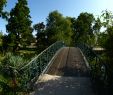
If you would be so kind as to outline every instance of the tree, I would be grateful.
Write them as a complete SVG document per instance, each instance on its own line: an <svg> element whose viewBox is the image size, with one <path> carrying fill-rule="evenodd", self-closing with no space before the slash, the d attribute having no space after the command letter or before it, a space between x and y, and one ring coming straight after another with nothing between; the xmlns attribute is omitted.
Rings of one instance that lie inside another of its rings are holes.
<svg viewBox="0 0 113 95"><path fill-rule="evenodd" d="M113 79L112 81L113 77L113 43L112 45L113 41L113 20L112 16L113 16L111 12L106 10L105 9L102 13L101 18L102 16L102 25L104 26L106 30L102 33L101 32L101 36L98 37L101 37L100 41L100 45L104 46L102 47L105 48L106 52L104 53L104 57L102 58L106 61L103 62L106 62L107 70L107 82L109 83L107 83L109 87L112 87Z"/></svg>
<svg viewBox="0 0 113 95"><path fill-rule="evenodd" d="M49 15L47 19L47 23L46 28L47 35L49 39L48 39L50 44L55 42L56 41L60 40L63 41L69 45L70 45L70 44L72 40L71 35L72 37L72 30L71 26L72 24L70 20L62 16L63 15L58 12L58 11L54 11L50 13L49 14Z"/></svg>
<svg viewBox="0 0 113 95"><path fill-rule="evenodd" d="M105 43L105 47L107 51L107 53L109 57L112 61L113 63L113 57L112 59L113 53L113 43L112 45L113 41L113 26L112 26L108 28L107 29L107 34L108 32Z"/></svg>
<svg viewBox="0 0 113 95"><path fill-rule="evenodd" d="M103 47L106 48L106 49L108 53L107 57L108 55L109 57L113 56L112 51L113 53L113 44L112 46L113 39L112 41L113 33L113 25L112 27L113 23L113 19L112 16L113 16L111 12L107 10L103 10L105 11L102 11L102 15L101 16L103 20L102 25L103 23L103 25L106 29L104 33L105 34L107 35L103 37L105 37L104 41L105 40L103 44ZM110 59L112 59L111 57Z"/></svg>
<svg viewBox="0 0 113 95"><path fill-rule="evenodd" d="M47 36L45 32L45 26L43 22L39 23L38 23L33 26L33 27L36 32L36 39L37 43L36 41L37 48L39 52L45 49L47 45L46 43L47 41L46 35Z"/></svg>
<svg viewBox="0 0 113 95"><path fill-rule="evenodd" d="M72 17L74 18L70 17L66 17L66 19L68 19L71 23L72 34L71 39L72 37L72 45L75 45L77 37L76 39L76 36L77 34L75 26L76 22L76 18Z"/></svg>
<svg viewBox="0 0 113 95"><path fill-rule="evenodd" d="M2 52L3 51L2 46L2 39L3 35L1 31L0 33L0 52Z"/></svg>
<svg viewBox="0 0 113 95"><path fill-rule="evenodd" d="M56 39L55 34L56 34L61 30L57 29L59 28L59 23L61 23L62 17L62 13L61 15L58 11L54 11L50 13L49 14L49 15L47 19L47 26L46 24L47 35L49 39L49 42L50 44L55 42L56 40L57 42L57 37Z"/></svg>
<svg viewBox="0 0 113 95"><path fill-rule="evenodd" d="M97 43L100 30L102 26L102 24L100 18L99 17L95 20L93 28L95 37L95 44L97 45L99 43Z"/></svg>
<svg viewBox="0 0 113 95"><path fill-rule="evenodd" d="M113 25L113 18L112 20L113 16L112 12L107 10L103 10L102 13L101 17L103 21L103 23L102 23L105 28L109 28L108 27Z"/></svg>
<svg viewBox="0 0 113 95"><path fill-rule="evenodd" d="M2 40L3 34L1 30L0 35L0 48L2 45Z"/></svg>
<svg viewBox="0 0 113 95"><path fill-rule="evenodd" d="M37 34L36 32L36 36L37 44L38 44L39 39L40 41L40 35L43 31L44 33L44 30L45 26L43 22L39 23L38 23L33 26L34 30L36 30Z"/></svg>
<svg viewBox="0 0 113 95"><path fill-rule="evenodd" d="M94 17L93 14L92 14L85 12L86 13L81 13L76 20L75 26L76 34L76 40L79 42L89 43L87 42L92 38L93 34L93 32L92 25L94 21Z"/></svg>
<svg viewBox="0 0 113 95"><path fill-rule="evenodd" d="M7 0L0 0L0 17L1 17L7 20L8 18L8 12L4 11L3 10L4 6L6 6Z"/></svg>
<svg viewBox="0 0 113 95"><path fill-rule="evenodd" d="M5 35L2 37L2 42L3 52L6 52L8 49L8 45L9 47L8 43L10 42L10 40L9 36Z"/></svg>
<svg viewBox="0 0 113 95"><path fill-rule="evenodd" d="M6 0L0 0L0 13L2 13L4 5L6 4Z"/></svg>
<svg viewBox="0 0 113 95"><path fill-rule="evenodd" d="M18 2L16 4L15 8L12 9L10 13L10 18L8 20L8 24L6 26L7 31L9 38L10 36L10 41L9 45L12 46L14 51L17 50L18 50L19 45L24 46L28 45L29 44L30 44L29 38L33 37L32 36L32 32L31 23L32 23L30 19L31 18L29 14L30 12L30 11L27 5L27 1L25 0L18 0Z"/></svg>

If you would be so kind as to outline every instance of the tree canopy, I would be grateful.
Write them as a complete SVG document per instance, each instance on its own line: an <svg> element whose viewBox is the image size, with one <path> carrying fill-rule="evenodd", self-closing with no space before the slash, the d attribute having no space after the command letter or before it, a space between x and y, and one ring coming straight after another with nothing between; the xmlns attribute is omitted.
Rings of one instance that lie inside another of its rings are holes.
<svg viewBox="0 0 113 95"><path fill-rule="evenodd" d="M36 44L38 52L44 50L46 48L47 44L46 41L47 43L46 39L47 40L45 32L45 26L43 22L42 22L35 24L33 27L36 32Z"/></svg>
<svg viewBox="0 0 113 95"><path fill-rule="evenodd" d="M3 10L4 5L5 7L6 1L7 0L0 0L0 16L2 16Z"/></svg>
<svg viewBox="0 0 113 95"><path fill-rule="evenodd" d="M11 10L10 14L10 18L8 20L8 24L6 26L7 32L10 38L10 42L9 45L15 47L12 49L16 50L19 45L26 46L28 44L30 44L30 39L32 36L32 30L31 25L32 21L29 19L31 18L29 14L30 12L30 11L27 5L27 1L25 0L18 0L18 2L17 2L15 7Z"/></svg>
<svg viewBox="0 0 113 95"><path fill-rule="evenodd" d="M49 15L47 19L47 28L46 26L47 31L46 29L47 35L50 40L49 42L54 42L58 40L61 40L68 44L68 45L71 44L72 39L71 41L72 31L71 26L72 24L70 20L62 16L63 15L58 12L58 11L54 11L50 13L49 14Z"/></svg>
<svg viewBox="0 0 113 95"><path fill-rule="evenodd" d="M81 41L87 43L88 43L88 41L91 37L93 34L93 32L92 25L94 21L94 17L93 14L92 14L85 12L86 13L81 13L76 20L75 25L75 31L76 39L77 41Z"/></svg>
<svg viewBox="0 0 113 95"><path fill-rule="evenodd" d="M7 12L3 10L4 6L6 6L7 0L0 0L0 17L2 17L2 18L7 20L8 18L8 12Z"/></svg>

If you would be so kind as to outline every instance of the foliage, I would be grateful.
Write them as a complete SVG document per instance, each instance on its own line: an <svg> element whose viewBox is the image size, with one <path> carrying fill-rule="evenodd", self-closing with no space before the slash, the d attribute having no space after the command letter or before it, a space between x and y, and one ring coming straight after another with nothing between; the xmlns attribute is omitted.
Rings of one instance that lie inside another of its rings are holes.
<svg viewBox="0 0 113 95"><path fill-rule="evenodd" d="M108 28L108 27L113 25L113 21L112 16L113 16L111 11L105 10L103 10L102 13L101 17L103 21L103 23L102 23L104 27Z"/></svg>
<svg viewBox="0 0 113 95"><path fill-rule="evenodd" d="M95 21L93 27L93 29L95 37L95 45L97 46L98 45L98 41L100 30L102 26L102 24L100 18L98 17Z"/></svg>
<svg viewBox="0 0 113 95"><path fill-rule="evenodd" d="M3 53L8 51L8 48L9 44L8 46L9 40L10 42L9 36L5 35L2 37L2 43ZM11 48L11 47L10 46L10 48Z"/></svg>
<svg viewBox="0 0 113 95"><path fill-rule="evenodd" d="M3 34L4 33L0 32L0 48L2 45L2 40Z"/></svg>
<svg viewBox="0 0 113 95"><path fill-rule="evenodd" d="M112 45L113 39L112 40L113 36L113 25L112 27L113 23L112 13L109 11L106 10L102 12L103 24L103 25L106 29L104 33L101 33L104 35L100 35L103 37L100 39L103 40L103 46L107 51L108 57L113 61L112 57L113 55L113 43ZM103 38L104 39L102 39L102 38Z"/></svg>
<svg viewBox="0 0 113 95"><path fill-rule="evenodd" d="M112 26L108 28L107 29L107 33L108 33L105 44L105 47L109 56L113 62L113 57L112 59L113 53L113 43L112 45L113 41L113 26Z"/></svg>
<svg viewBox="0 0 113 95"><path fill-rule="evenodd" d="M113 78L113 63L112 65L113 61L113 43L112 45L113 41L113 25L112 27L113 23L112 13L109 11L105 10L105 12L104 10L102 14L103 22L102 21L103 25L106 29L103 33L100 33L100 38L99 36L100 40L99 38L99 44L105 48L106 50L106 51L103 58L108 66L108 69L107 74L109 86L113 86L111 85L113 81L112 82Z"/></svg>
<svg viewBox="0 0 113 95"><path fill-rule="evenodd" d="M7 19L8 19L8 13L3 11L3 7L6 5L7 1L8 0L0 0L0 17Z"/></svg>
<svg viewBox="0 0 113 95"><path fill-rule="evenodd" d="M47 36L45 32L45 26L43 22L39 23L38 23L33 26L33 27L36 32L36 40L37 50L40 52L46 48L47 46L46 41L47 43L46 39L47 41Z"/></svg>
<svg viewBox="0 0 113 95"><path fill-rule="evenodd" d="M3 8L6 3L6 0L1 0L0 3L0 14L2 12Z"/></svg>
<svg viewBox="0 0 113 95"><path fill-rule="evenodd" d="M32 35L32 31L33 31L31 27L31 22L29 12L30 14L30 11L27 5L27 1L25 0L18 0L18 2L16 4L15 8L12 9L10 13L10 18L8 20L8 24L6 26L7 32L10 39L9 45L12 46L14 51L17 50L18 50L19 45L25 46L29 44L30 44L31 38L33 38Z"/></svg>
<svg viewBox="0 0 113 95"><path fill-rule="evenodd" d="M49 39L48 40L50 41L48 41L50 44L59 40L61 40L68 44L69 46L72 40L71 38L72 34L71 24L70 20L62 16L63 15L58 12L59 11L54 11L50 13L49 14L49 15L47 19L47 27L46 25L47 30L46 28L47 35Z"/></svg>
<svg viewBox="0 0 113 95"><path fill-rule="evenodd" d="M86 43L91 44L87 42L89 41L87 40L90 40L92 38L93 34L93 30L92 25L94 21L94 17L93 14L92 14L85 12L86 13L81 13L76 20L75 27L76 32L75 30L76 40L76 42L82 42Z"/></svg>
<svg viewBox="0 0 113 95"><path fill-rule="evenodd" d="M17 93L15 92L19 90L19 89L20 83L19 85L20 76L18 71L19 71L21 67L23 67L26 63L27 61L22 58L23 57L17 56L12 55L14 54L8 53L7 53L0 66L0 86L2 90L2 92L1 90L2 95L10 95L14 94L14 95Z"/></svg>
<svg viewBox="0 0 113 95"><path fill-rule="evenodd" d="M105 48L105 43L107 38L107 34L104 32L101 33L101 31L98 35L98 45Z"/></svg>
<svg viewBox="0 0 113 95"><path fill-rule="evenodd" d="M65 18L68 19L71 23L72 34L71 39L72 37L72 41L71 45L74 46L76 42L75 39L76 41L76 29L75 28L76 18L68 17Z"/></svg>
<svg viewBox="0 0 113 95"><path fill-rule="evenodd" d="M100 29L102 25L101 26L101 21L99 17L95 20L93 28L95 31L96 32L100 32Z"/></svg>

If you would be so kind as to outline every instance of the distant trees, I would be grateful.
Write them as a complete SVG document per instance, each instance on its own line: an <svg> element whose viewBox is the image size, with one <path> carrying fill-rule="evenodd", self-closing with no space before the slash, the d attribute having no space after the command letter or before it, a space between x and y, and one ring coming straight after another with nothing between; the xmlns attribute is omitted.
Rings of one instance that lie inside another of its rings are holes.
<svg viewBox="0 0 113 95"><path fill-rule="evenodd" d="M105 28L109 28L108 27L113 25L113 16L112 12L107 10L103 10L102 13L101 17L103 21L102 20L102 24Z"/></svg>
<svg viewBox="0 0 113 95"><path fill-rule="evenodd" d="M105 48L106 51L103 56L104 56L103 59L105 60L107 67L107 80L108 84L107 82L108 86L110 86L112 89L113 77L113 15L110 11L106 10L105 9L102 13L101 18L102 16L102 24L105 29L105 31L100 35L101 37L99 41L100 45Z"/></svg>
<svg viewBox="0 0 113 95"><path fill-rule="evenodd" d="M113 32L112 31L113 25L112 27L113 23L113 17L112 19L113 14L109 11L108 10L104 10L103 12L102 10L101 21L102 19L101 23L101 27L104 27L105 30L101 33L100 32L98 38L100 39L98 41L99 45L107 49L107 51L111 52L110 49L111 46L112 48L112 44L109 43L112 43L112 37L111 37ZM98 22L100 22L99 20ZM100 27L100 26L99 25L99 27Z"/></svg>
<svg viewBox="0 0 113 95"><path fill-rule="evenodd" d="M36 43L37 49L40 49L37 51L41 51L47 46L46 42L48 42L46 40L48 39L46 39L45 26L43 22L42 22L35 24L33 27L33 28L36 32Z"/></svg>
<svg viewBox="0 0 113 95"><path fill-rule="evenodd" d="M30 44L30 38L32 37L32 33L33 29L31 27L32 20L31 22L30 18L31 18L29 14L30 12L30 11L27 5L27 1L25 0L18 0L18 2L16 4L15 8L12 9L10 13L10 18L8 20L8 24L6 26L7 32L9 37L10 43L9 41L9 46L13 47L13 51L18 50L19 45L25 46L29 44Z"/></svg>
<svg viewBox="0 0 113 95"><path fill-rule="evenodd" d="M67 45L71 45L76 43L77 42L83 42L88 44L91 45L97 44L97 42L107 48L109 47L111 47L107 44L108 40L112 42L111 40L112 32L109 31L112 31L113 20L112 19L112 13L107 11L108 10L103 11L102 14L101 18L103 18L102 22L101 19L99 17L95 19L93 15L94 14L86 13L88 12L80 13L80 15L76 18L68 17L64 17L62 14L57 11L50 12L46 20L46 24L45 26L43 22L38 23L33 26L33 28L31 26L32 21L29 19L31 18L29 14L30 12L30 11L27 5L27 0L18 0L18 1L15 6L10 12L8 20L8 24L6 26L7 31L8 35L4 35L2 38L2 44L5 50L6 49L9 47L13 47L13 51L14 51L18 50L20 46L23 47L25 47L31 43L33 38L32 31L33 33L33 29L36 31L36 43L37 47L39 47L43 49L53 43L59 40L60 40L64 41ZM6 0L1 0L0 5L0 16L3 16L3 8L6 3ZM102 33L100 33L100 30L103 25L106 29L106 32ZM103 37L107 39L102 41Z"/></svg>
<svg viewBox="0 0 113 95"><path fill-rule="evenodd" d="M98 41L100 32L100 30L102 26L102 25L101 21L99 17L96 18L98 19L95 19L93 27L93 32L95 36L95 43L93 44L98 45Z"/></svg>
<svg viewBox="0 0 113 95"><path fill-rule="evenodd" d="M106 47L107 52L107 56L108 56L111 62L113 62L112 55L113 57L113 43L112 45L113 41L113 17L112 19L113 15L110 11L105 10L105 11L102 12L103 21L103 25L106 29L104 33L104 35L107 35L103 37L105 38L100 40L104 40L104 43L102 44L105 49Z"/></svg>
<svg viewBox="0 0 113 95"><path fill-rule="evenodd" d="M70 20L62 16L63 15L58 12L58 11L54 11L50 13L49 14L49 15L47 19L47 23L46 28L47 35L49 39L48 39L50 44L51 43L52 43L56 41L61 40L68 44L69 46L71 44L72 38L71 39L72 34L72 30L71 26L72 24Z"/></svg>
<svg viewBox="0 0 113 95"><path fill-rule="evenodd" d="M90 45L94 44L95 40L94 32L96 31L96 32L100 30L100 25L99 27L100 23L98 18L97 21L95 19L93 15L94 14L86 13L88 12L82 13L80 14L77 19L70 17L63 17L63 15L57 11L54 11L50 13L49 14L47 18L47 23L44 27L43 23L39 23L34 25L34 28L37 32L36 36L37 38L37 45L40 45L39 42L40 44L39 40L44 39L44 35L45 36L49 39L47 39L49 45L59 40L60 40L64 41L67 45L71 45L76 43L77 42L82 42L86 43ZM42 39L41 37L42 35Z"/></svg>
<svg viewBox="0 0 113 95"><path fill-rule="evenodd" d="M92 14L85 12L86 13L81 13L76 20L75 25L75 33L76 39L74 39L78 42L82 42L90 44L92 43L88 41L90 41L90 40L93 36L93 30L92 25L94 21L94 17L93 14Z"/></svg>

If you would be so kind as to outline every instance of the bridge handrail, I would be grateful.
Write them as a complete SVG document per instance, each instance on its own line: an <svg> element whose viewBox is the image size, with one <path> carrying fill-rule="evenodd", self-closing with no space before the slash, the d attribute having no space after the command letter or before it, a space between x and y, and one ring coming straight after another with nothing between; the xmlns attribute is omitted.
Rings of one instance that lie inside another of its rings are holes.
<svg viewBox="0 0 113 95"><path fill-rule="evenodd" d="M25 82L21 83L24 87L25 85L25 88L31 89L33 87L29 87L31 86L30 83L31 81L32 83L36 81L39 76L45 68L49 62L52 58L55 53L56 53L58 49L61 49L59 48L66 46L63 44L65 43L61 41L57 41L57 42L53 44L43 51L38 55L34 58L27 64L19 70L20 74L23 74L21 76L23 77L21 78L25 80L23 81Z"/></svg>
<svg viewBox="0 0 113 95"><path fill-rule="evenodd" d="M104 84L106 82L107 78L107 73L108 67L106 63L101 59L101 57L96 54L92 49L92 48L87 45L83 43L80 43L75 45L79 48L80 48L88 61L89 65L91 69L91 71L92 79L102 81Z"/></svg>
<svg viewBox="0 0 113 95"><path fill-rule="evenodd" d="M39 54L34 58L27 64L23 67L22 66L21 70L28 66L29 65L36 59L49 49L53 46L55 46L53 45L57 43L62 41L58 41L58 42L54 43L47 48Z"/></svg>

